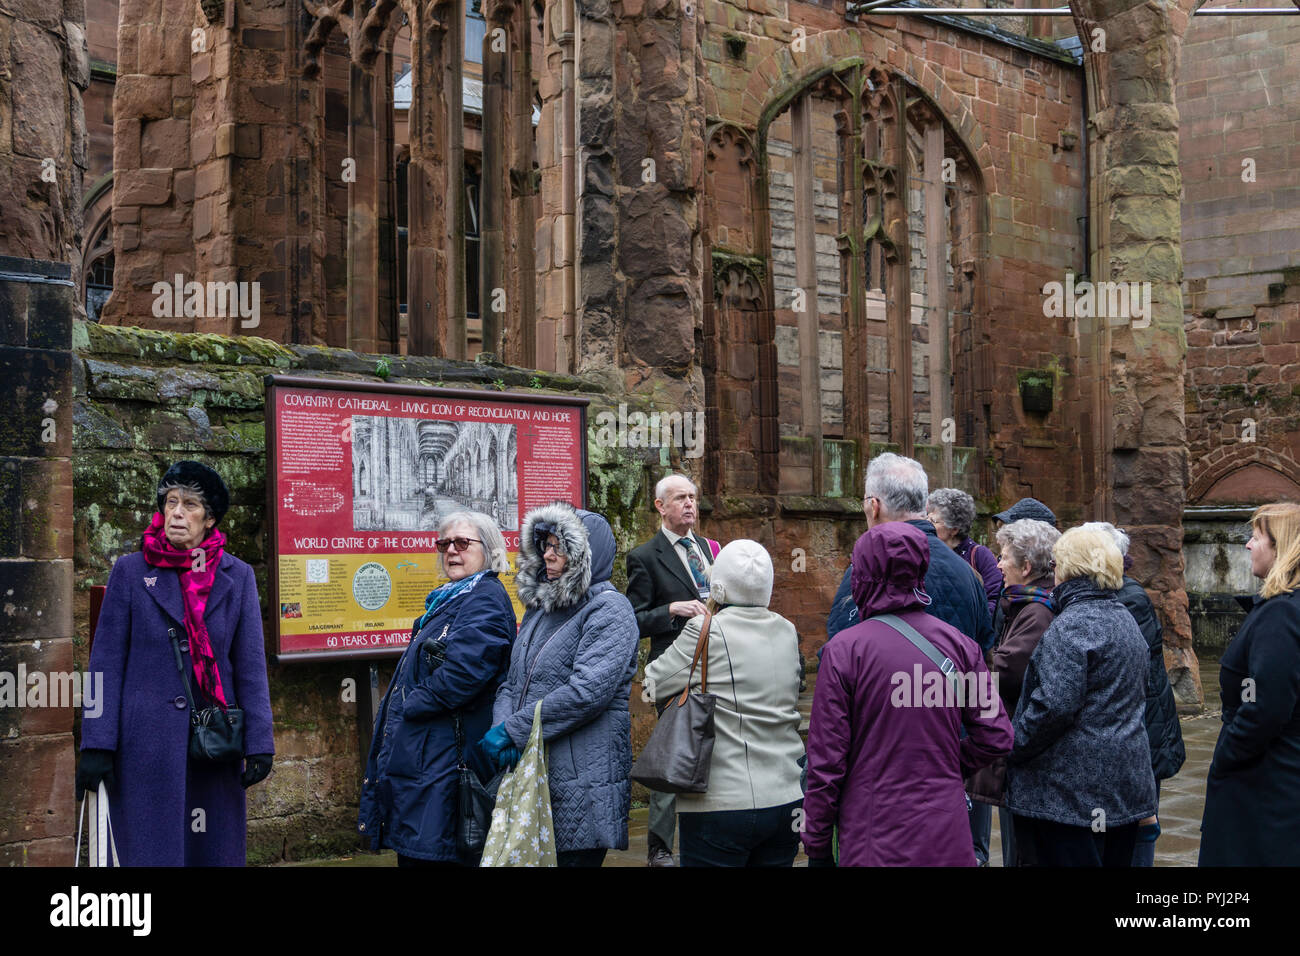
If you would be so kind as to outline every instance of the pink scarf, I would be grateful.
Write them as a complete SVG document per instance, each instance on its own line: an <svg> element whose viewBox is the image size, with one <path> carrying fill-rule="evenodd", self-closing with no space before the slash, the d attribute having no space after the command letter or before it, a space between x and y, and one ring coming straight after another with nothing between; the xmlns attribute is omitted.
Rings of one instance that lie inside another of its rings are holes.
<svg viewBox="0 0 1300 956"><path fill-rule="evenodd" d="M220 530L214 527L200 546L205 554L203 572L193 570L195 559L190 550L177 549L164 535L164 518L156 511L142 538L142 549L146 562L154 567L178 569L184 605L184 625L188 634L195 677L202 691L225 711L227 705L204 621L204 612L215 577L215 571L222 559L226 538Z"/></svg>

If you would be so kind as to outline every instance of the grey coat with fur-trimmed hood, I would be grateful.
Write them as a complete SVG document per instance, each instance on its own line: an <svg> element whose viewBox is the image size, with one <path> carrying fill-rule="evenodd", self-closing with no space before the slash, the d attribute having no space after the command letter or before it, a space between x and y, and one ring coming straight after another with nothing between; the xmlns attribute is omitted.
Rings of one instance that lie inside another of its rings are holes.
<svg viewBox="0 0 1300 956"><path fill-rule="evenodd" d="M508 676L497 692L492 723L503 723L514 744L522 749L528 741L536 700L542 699L542 733L547 746L548 774L557 851L627 847L632 762L629 703L639 633L633 606L610 583L616 547L612 531L602 516L558 503L536 508L525 516L521 534L517 591L526 611L512 651ZM557 581L548 580L539 543L550 533L556 536L569 561Z"/></svg>

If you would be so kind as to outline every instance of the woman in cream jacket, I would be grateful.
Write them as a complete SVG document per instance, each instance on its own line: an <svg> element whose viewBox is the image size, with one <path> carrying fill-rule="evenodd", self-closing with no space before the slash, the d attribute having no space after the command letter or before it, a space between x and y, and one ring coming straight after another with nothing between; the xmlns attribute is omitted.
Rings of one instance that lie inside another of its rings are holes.
<svg viewBox="0 0 1300 956"><path fill-rule="evenodd" d="M708 645L709 692L716 695L715 740L707 792L677 795L681 866L791 866L798 851L802 796L798 761L805 751L799 733L800 655L796 630L790 622L768 609L773 583L773 566L767 551L756 542L740 539L723 547L712 566L709 608L712 613ZM686 625L674 644L646 668L647 685L660 703L686 689L692 658L706 616L697 616ZM698 690L702 675L698 666L690 686Z"/></svg>

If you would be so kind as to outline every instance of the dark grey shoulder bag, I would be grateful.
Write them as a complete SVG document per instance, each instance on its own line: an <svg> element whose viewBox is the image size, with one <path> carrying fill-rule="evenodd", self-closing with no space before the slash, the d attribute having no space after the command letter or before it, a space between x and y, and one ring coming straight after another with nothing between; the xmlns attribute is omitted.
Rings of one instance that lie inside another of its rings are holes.
<svg viewBox="0 0 1300 956"><path fill-rule="evenodd" d="M669 702L631 771L631 778L653 791L664 793L706 793L715 740L714 719L716 696L707 692L708 640L712 614L706 614L693 657L686 688ZM696 666L702 660L701 690L692 693L690 685Z"/></svg>

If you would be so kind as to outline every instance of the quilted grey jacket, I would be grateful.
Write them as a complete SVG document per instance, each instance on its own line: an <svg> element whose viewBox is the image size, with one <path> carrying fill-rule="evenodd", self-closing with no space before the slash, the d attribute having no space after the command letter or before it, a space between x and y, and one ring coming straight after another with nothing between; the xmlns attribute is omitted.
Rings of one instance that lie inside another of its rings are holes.
<svg viewBox="0 0 1300 956"><path fill-rule="evenodd" d="M633 606L609 583L616 549L613 535L604 517L559 503L536 508L525 517L521 534L518 592L526 611L513 647L507 679L497 691L492 724L503 723L514 744L522 749L529 736L535 702L542 698L542 732L546 745L556 851L628 847L631 753L629 700L639 634ZM553 532L570 560L558 581L548 581L537 542Z"/></svg>
<svg viewBox="0 0 1300 956"><path fill-rule="evenodd" d="M1157 794L1145 724L1145 694L1149 649L1135 621L1113 591L1099 589L1087 578L1074 578L1055 587L1052 598L1061 610L1040 639L1029 661L1014 718L1015 742L1008 760L1007 806L1016 814L1076 826L1123 826L1156 813Z"/></svg>

